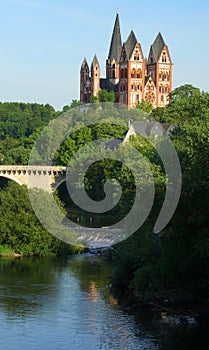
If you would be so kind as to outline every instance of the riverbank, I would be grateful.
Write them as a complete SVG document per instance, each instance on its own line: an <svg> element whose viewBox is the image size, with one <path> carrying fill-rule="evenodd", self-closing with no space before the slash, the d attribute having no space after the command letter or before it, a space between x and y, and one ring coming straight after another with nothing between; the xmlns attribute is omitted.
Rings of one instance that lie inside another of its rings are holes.
<svg viewBox="0 0 209 350"><path fill-rule="evenodd" d="M0 257L9 257L13 258L28 257L33 257L35 256L40 257L47 256L45 257L63 256L74 255L82 253L87 251L84 246L80 245L74 246L70 246L66 244L66 247L68 247L68 249L64 247L66 249L60 249L54 252L53 251L49 251L48 254L43 254L43 252L37 253L33 253L16 252L11 246L7 245L0 245Z"/></svg>
<svg viewBox="0 0 209 350"><path fill-rule="evenodd" d="M0 257L21 257L21 254L16 253L14 249L7 245L0 245Z"/></svg>
<svg viewBox="0 0 209 350"><path fill-rule="evenodd" d="M158 313L162 318L166 318L167 316L172 315L174 314L184 318L189 316L193 317L206 316L208 313L208 305L202 302L201 303L199 302L195 303L195 301L190 302L182 300L172 299L174 300L163 300L158 299L154 300L148 301L139 300L135 300L130 307L133 310L142 309L142 308L149 311L149 312ZM207 307L207 312L206 310Z"/></svg>
<svg viewBox="0 0 209 350"><path fill-rule="evenodd" d="M164 298L159 298L143 299L135 295L133 291L129 291L125 290L127 291L123 291L126 299L126 308L125 308L128 312L135 313L143 311L151 313L165 320L169 318L175 316L181 321L185 321L191 317L197 319L205 320L209 320L209 304L207 300L190 300L185 296L171 296ZM111 287L114 294L114 287Z"/></svg>

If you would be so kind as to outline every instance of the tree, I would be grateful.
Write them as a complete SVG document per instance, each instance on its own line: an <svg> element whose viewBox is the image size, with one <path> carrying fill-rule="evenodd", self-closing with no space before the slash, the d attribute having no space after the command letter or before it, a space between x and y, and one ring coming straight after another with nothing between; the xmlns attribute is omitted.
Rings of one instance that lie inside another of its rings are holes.
<svg viewBox="0 0 209 350"><path fill-rule="evenodd" d="M20 186L13 182L9 182L9 184L0 191L0 213L1 217L0 238L0 245L11 247L15 252L25 255L37 255L42 256L71 254L83 249L83 246L72 246L59 240L45 229L39 221L34 212L30 201L32 195L34 200L40 205L40 210L43 216L47 215L48 221L51 226L53 224L54 216L53 217L54 211L50 204L51 204L50 194L42 190L30 190L30 199L26 186ZM66 214L62 203L55 193L54 198L57 204L64 214ZM40 191L42 197L44 200L40 202L37 201L40 197ZM64 230L62 234L64 238L65 230Z"/></svg>
<svg viewBox="0 0 209 350"><path fill-rule="evenodd" d="M136 105L136 108L140 109L145 112L148 113L150 113L151 112L153 108L152 104L148 101L147 100L143 100L140 102L138 101Z"/></svg>
<svg viewBox="0 0 209 350"><path fill-rule="evenodd" d="M101 91L100 89L99 96L99 101L102 102L114 102L115 100L114 92L112 89L109 93L106 89L102 89Z"/></svg>
<svg viewBox="0 0 209 350"><path fill-rule="evenodd" d="M70 110L71 109L76 108L80 106L80 101L76 100L73 99L70 105L71 106L67 105L63 107L63 112L66 112Z"/></svg>
<svg viewBox="0 0 209 350"><path fill-rule="evenodd" d="M203 118L209 115L209 93L202 92L197 88L187 84L188 85L181 86L172 91L169 96L170 102L165 108L161 108L153 109L151 116L156 120L162 122L170 122L175 123L182 127L185 121L189 121L193 118L199 118L199 117Z"/></svg>
<svg viewBox="0 0 209 350"><path fill-rule="evenodd" d="M209 157L209 140L208 136L209 124L209 94L189 85L185 85L174 90L170 96L170 104L163 108L153 109L152 116L162 122L170 122L178 124L178 128L173 132L171 137L179 157L182 170L182 188L180 200L176 211L171 221L156 238L152 233L154 224L162 204L166 182L162 172L159 168L160 164L159 159L150 147L138 137L130 141L146 158L150 165L153 175L157 179L156 194L157 198L148 219L136 233L120 244L115 246L111 252L116 269L119 265L121 271L127 271L126 265L132 261L133 268L128 270L128 277L123 275L123 279L129 287L134 288L141 297L150 298L169 296L173 299L176 295L183 300L190 301L194 300L204 302L208 308L209 286L209 235L208 231L209 223L208 213L209 209L209 184L208 179ZM129 255L127 261L120 260L125 255ZM116 284L118 280L116 275Z"/></svg>
<svg viewBox="0 0 209 350"><path fill-rule="evenodd" d="M96 96L91 95L89 101L91 103L98 103L99 101L98 97Z"/></svg>

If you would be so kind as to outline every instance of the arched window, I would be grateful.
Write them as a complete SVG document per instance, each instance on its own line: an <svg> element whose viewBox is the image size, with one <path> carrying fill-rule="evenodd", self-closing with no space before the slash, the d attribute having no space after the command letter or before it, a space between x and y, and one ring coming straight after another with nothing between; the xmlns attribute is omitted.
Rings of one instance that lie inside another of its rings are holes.
<svg viewBox="0 0 209 350"><path fill-rule="evenodd" d="M131 76L132 78L136 78L136 69L134 67L131 72Z"/></svg>
<svg viewBox="0 0 209 350"><path fill-rule="evenodd" d="M166 52L163 52L162 57L162 62L165 63L167 62Z"/></svg>
<svg viewBox="0 0 209 350"><path fill-rule="evenodd" d="M142 78L142 73L141 69L138 69L137 72L137 78Z"/></svg>
<svg viewBox="0 0 209 350"><path fill-rule="evenodd" d="M115 79L115 69L113 69L112 74L112 78Z"/></svg>
<svg viewBox="0 0 209 350"><path fill-rule="evenodd" d="M165 74L165 80L168 81L169 81L169 71L166 71Z"/></svg>

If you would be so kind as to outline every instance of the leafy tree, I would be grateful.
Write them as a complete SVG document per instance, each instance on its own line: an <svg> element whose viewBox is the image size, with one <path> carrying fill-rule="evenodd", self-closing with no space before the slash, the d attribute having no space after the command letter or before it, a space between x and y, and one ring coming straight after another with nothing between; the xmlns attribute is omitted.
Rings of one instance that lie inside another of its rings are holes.
<svg viewBox="0 0 209 350"><path fill-rule="evenodd" d="M152 104L148 101L147 100L143 100L140 102L138 101L136 105L136 108L140 109L145 112L148 113L150 113L151 112L153 108Z"/></svg>
<svg viewBox="0 0 209 350"><path fill-rule="evenodd" d="M76 108L80 106L80 101L76 100L72 100L70 107L71 109Z"/></svg>
<svg viewBox="0 0 209 350"><path fill-rule="evenodd" d="M59 148L55 155L56 164L59 165L69 165L71 159L80 148L89 142L92 141L92 133L90 128L86 127L81 127L77 132L73 132L70 136L67 137Z"/></svg>
<svg viewBox="0 0 209 350"><path fill-rule="evenodd" d="M70 105L71 106L67 105L63 107L63 112L66 112L70 110L71 109L76 108L80 106L80 101L76 100L73 99Z"/></svg>
<svg viewBox="0 0 209 350"><path fill-rule="evenodd" d="M59 240L49 233L41 224L38 220L34 212L30 202L27 188L24 186L20 186L13 182L10 182L7 187L6 187L0 191L0 213L1 217L0 238L0 245L11 247L16 253L27 255L41 255L39 256L62 254L68 254L74 252L75 248ZM45 206L47 207L48 196L47 192L42 194L45 196ZM63 208L62 204L56 196L57 204ZM48 215L50 215L50 208L48 205ZM34 195L36 195L36 191L34 191Z"/></svg>
<svg viewBox="0 0 209 350"><path fill-rule="evenodd" d="M96 96L91 95L89 101L91 103L98 103L99 101L98 97Z"/></svg>
<svg viewBox="0 0 209 350"><path fill-rule="evenodd" d="M170 122L175 123L179 126L182 126L185 121L189 121L193 118L208 116L209 114L209 93L202 92L197 88L190 85L184 85L172 91L169 96L170 102L165 108L161 108L153 109L151 116L152 115L154 119L163 122Z"/></svg>
<svg viewBox="0 0 209 350"><path fill-rule="evenodd" d="M185 85L174 90L170 96L170 104L164 108L159 108L152 111L154 118L162 122L170 122L178 124L178 128L172 133L172 140L178 153L182 169L182 188L181 197L175 214L170 222L160 235L155 237L152 233L154 224L162 204L165 187L165 181L159 159L152 148L143 141L140 136L130 141L147 159L157 180L156 187L156 199L149 217L143 226L127 240L115 246L111 252L117 274L115 280L118 285L118 270L127 272L127 276L123 275L122 282L126 287L134 288L138 295L149 300L156 297L169 298L181 297L182 300L204 302L208 308L209 284L209 249L209 236L208 232L209 222L208 214L209 210L209 185L208 178L209 156L209 140L208 136L209 124L209 94L189 85ZM132 268L128 270L126 264L130 264L130 258L132 262ZM129 255L127 259L120 259L125 255Z"/></svg>
<svg viewBox="0 0 209 350"><path fill-rule="evenodd" d="M99 96L99 101L102 102L114 102L115 100L114 91L112 90L109 92L105 89L101 90L100 89Z"/></svg>

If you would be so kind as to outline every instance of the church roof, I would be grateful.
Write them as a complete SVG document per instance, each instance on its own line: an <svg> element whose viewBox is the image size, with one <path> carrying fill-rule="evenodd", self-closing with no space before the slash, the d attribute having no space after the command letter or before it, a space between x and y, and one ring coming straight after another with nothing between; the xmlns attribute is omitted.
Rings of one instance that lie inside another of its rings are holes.
<svg viewBox="0 0 209 350"><path fill-rule="evenodd" d="M127 57L129 60L135 47L137 43L137 40L135 35L133 31L131 31L127 40L124 44L124 45L126 52Z"/></svg>
<svg viewBox="0 0 209 350"><path fill-rule="evenodd" d="M100 81L100 86L102 90L107 90L109 93L112 89L115 92L119 91L118 90L118 84L113 84L109 79L101 78Z"/></svg>
<svg viewBox="0 0 209 350"><path fill-rule="evenodd" d="M168 134L169 130L170 128L170 130L176 127L174 124L170 123L161 123L154 121L150 122L133 122L131 125L134 130L135 133L139 135L148 136L150 136L152 132L153 131L159 134L159 132L163 134L164 135ZM158 131L155 130L158 129Z"/></svg>
<svg viewBox="0 0 209 350"><path fill-rule="evenodd" d="M151 75L146 75L145 78L145 87L147 83L151 80L151 81L154 85L153 79Z"/></svg>
<svg viewBox="0 0 209 350"><path fill-rule="evenodd" d="M114 151L123 143L123 139L121 138L113 138L111 139L106 142L104 147L106 148L104 149L108 149Z"/></svg>
<svg viewBox="0 0 209 350"><path fill-rule="evenodd" d="M109 61L110 59L110 64L114 59L118 64L119 60L122 47L122 43L121 36L119 19L119 15L117 13L115 22L112 36L111 41L109 53L108 58Z"/></svg>
<svg viewBox="0 0 209 350"><path fill-rule="evenodd" d="M163 48L165 45L164 39L163 38L160 32L159 32L154 42L151 46L151 47L153 54L154 58L154 62L152 63L156 63L158 60L162 52Z"/></svg>
<svg viewBox="0 0 209 350"><path fill-rule="evenodd" d="M85 69L89 70L89 68L86 58L84 58L84 59L81 66L81 70L87 70Z"/></svg>
<svg viewBox="0 0 209 350"><path fill-rule="evenodd" d="M99 64L99 62L95 53L91 66L91 70L93 70L97 67L96 66L100 67Z"/></svg>

